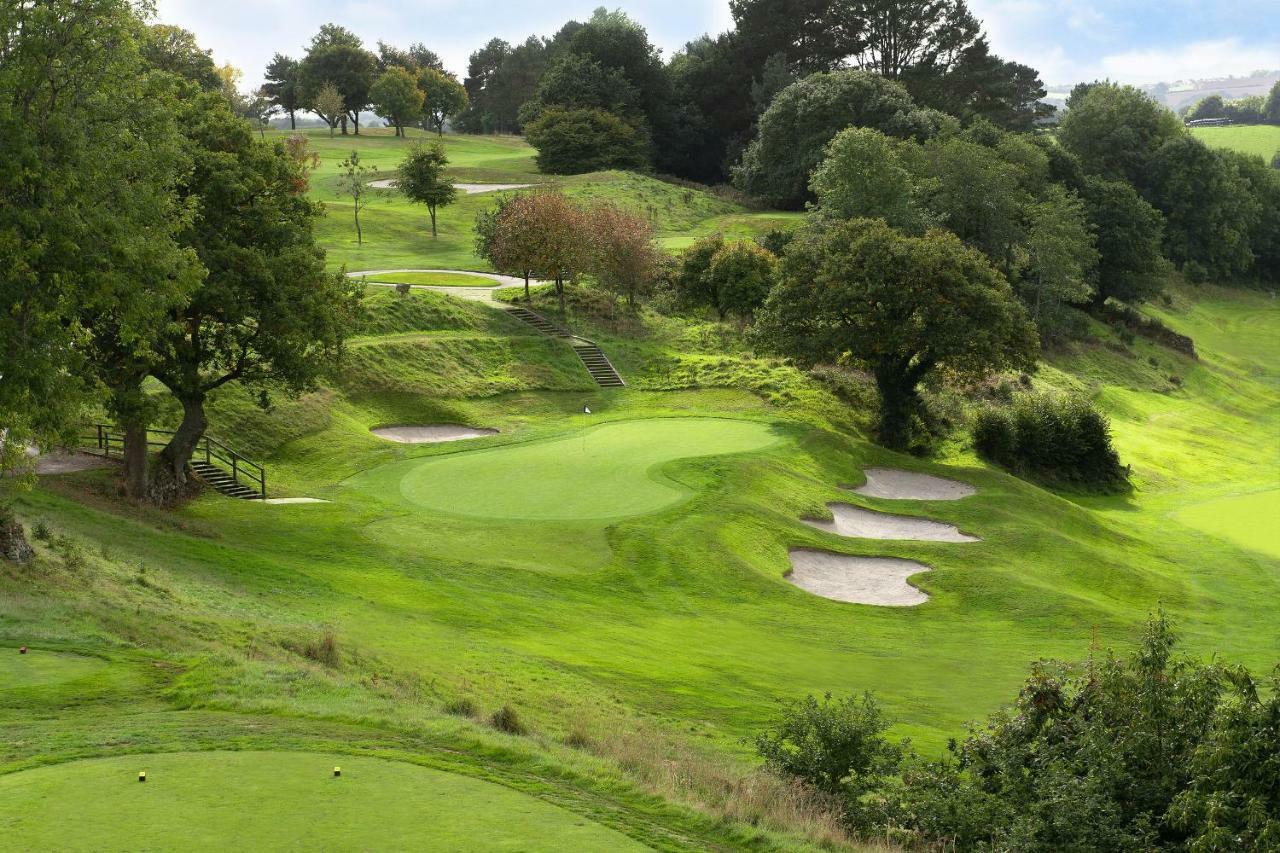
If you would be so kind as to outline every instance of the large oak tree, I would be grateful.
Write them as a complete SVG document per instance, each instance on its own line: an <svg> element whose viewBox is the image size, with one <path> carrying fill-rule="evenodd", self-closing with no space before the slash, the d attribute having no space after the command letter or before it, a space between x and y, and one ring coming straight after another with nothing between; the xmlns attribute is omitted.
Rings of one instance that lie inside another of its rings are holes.
<svg viewBox="0 0 1280 853"><path fill-rule="evenodd" d="M791 241L780 265L778 281L757 321L757 340L767 349L793 358L803 365L844 362L867 369L874 375L880 395L879 440L889 448L909 447L923 410L918 385L936 370L963 377L979 377L993 370L1032 367L1038 346L1035 330L1007 281L982 254L963 245L955 235L935 230L922 237L907 236L878 220L861 219L829 225L813 224Z"/></svg>

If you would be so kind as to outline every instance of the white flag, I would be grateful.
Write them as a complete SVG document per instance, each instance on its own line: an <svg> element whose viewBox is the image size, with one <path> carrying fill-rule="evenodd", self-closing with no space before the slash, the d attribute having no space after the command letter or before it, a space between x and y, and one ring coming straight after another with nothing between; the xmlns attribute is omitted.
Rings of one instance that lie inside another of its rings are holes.
<svg viewBox="0 0 1280 853"><path fill-rule="evenodd" d="M591 411L589 407L585 406L584 407L584 413L587 414L591 414Z"/></svg>

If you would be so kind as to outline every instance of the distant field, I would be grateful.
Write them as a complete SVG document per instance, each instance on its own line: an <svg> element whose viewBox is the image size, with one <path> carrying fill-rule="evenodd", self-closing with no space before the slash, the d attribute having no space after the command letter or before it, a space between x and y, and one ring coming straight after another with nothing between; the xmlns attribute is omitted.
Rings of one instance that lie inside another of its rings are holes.
<svg viewBox="0 0 1280 853"><path fill-rule="evenodd" d="M1274 155L1280 151L1280 126L1272 125L1263 125L1247 126L1240 126L1191 128L1191 133L1211 147L1230 149L1262 157L1269 163Z"/></svg>

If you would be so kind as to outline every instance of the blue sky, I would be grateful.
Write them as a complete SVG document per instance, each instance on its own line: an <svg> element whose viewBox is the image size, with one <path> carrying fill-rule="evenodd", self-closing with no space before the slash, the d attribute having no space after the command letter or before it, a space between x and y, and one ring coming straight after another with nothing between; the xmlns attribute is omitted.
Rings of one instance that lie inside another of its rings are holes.
<svg viewBox="0 0 1280 853"><path fill-rule="evenodd" d="M1110 0L970 0L971 9L983 20L997 53L1040 69L1046 84L1055 85L1102 77L1137 83L1248 73L1262 68L1280 69L1280 11L1275 0ZM584 19L601 2L482 0L157 0L158 19L192 29L220 63L228 61L244 70L247 87L259 83L262 68L276 50L297 56L319 25L332 20L360 34L371 48L379 38L402 46L420 40L438 52L451 70L463 74L469 53L494 36L517 42L530 34L551 34L568 18ZM728 0L635 0L619 5L647 28L651 37L668 55L692 37L729 28Z"/></svg>

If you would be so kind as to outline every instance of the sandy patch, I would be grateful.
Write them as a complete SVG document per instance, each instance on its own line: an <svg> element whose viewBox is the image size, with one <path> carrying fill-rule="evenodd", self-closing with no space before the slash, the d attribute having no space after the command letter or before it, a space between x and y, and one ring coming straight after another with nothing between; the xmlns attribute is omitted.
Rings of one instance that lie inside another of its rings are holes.
<svg viewBox="0 0 1280 853"><path fill-rule="evenodd" d="M263 499L258 502L269 505L287 505L306 504L329 503L328 500L305 497L288 497L286 498L275 498Z"/></svg>
<svg viewBox="0 0 1280 853"><path fill-rule="evenodd" d="M449 424L418 426L396 426L371 429L374 435L384 439L401 443L433 443L454 441L498 434L497 429L477 428Z"/></svg>
<svg viewBox="0 0 1280 853"><path fill-rule="evenodd" d="M491 184L469 183L455 183L454 187L465 194L476 194L506 190L522 189L534 186L534 184ZM378 189L394 189L396 185L396 179L382 179L369 182L368 186Z"/></svg>
<svg viewBox="0 0 1280 853"><path fill-rule="evenodd" d="M853 491L858 494L879 498L913 500L957 500L976 494L976 488L968 484L953 480L920 473L888 468L869 468L864 471L867 482Z"/></svg>
<svg viewBox="0 0 1280 853"><path fill-rule="evenodd" d="M795 549L790 552L792 570L786 577L790 583L815 595L842 602L901 607L918 605L928 600L928 595L907 583L908 577L930 570L928 566L906 559L850 556L806 549Z"/></svg>
<svg viewBox="0 0 1280 853"><path fill-rule="evenodd" d="M921 518L876 512L841 503L828 503L828 507L833 515L833 520L801 519L804 523L815 528L847 537L892 540L906 540L952 542L980 542L978 538L962 533L953 525Z"/></svg>

